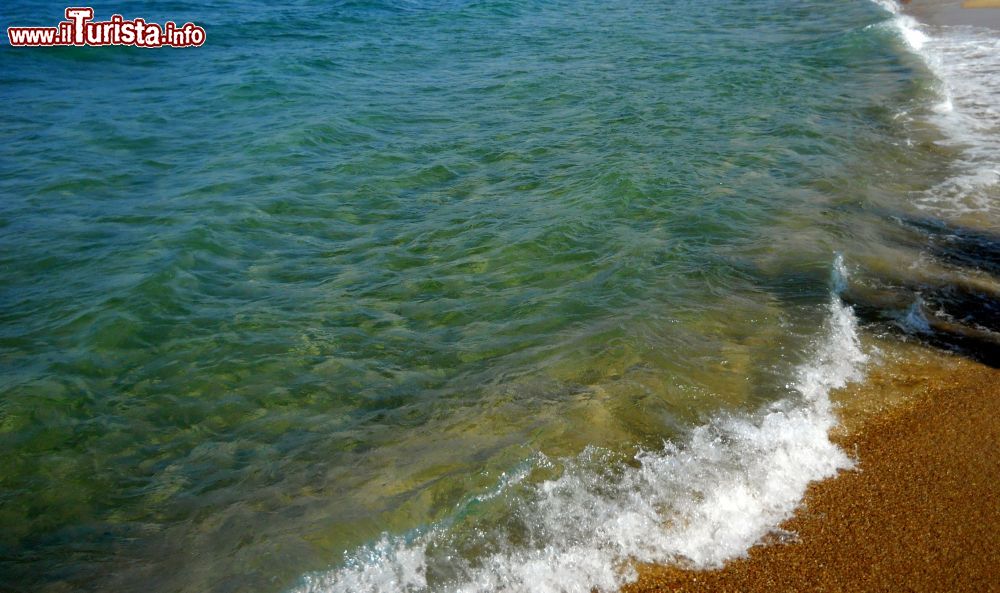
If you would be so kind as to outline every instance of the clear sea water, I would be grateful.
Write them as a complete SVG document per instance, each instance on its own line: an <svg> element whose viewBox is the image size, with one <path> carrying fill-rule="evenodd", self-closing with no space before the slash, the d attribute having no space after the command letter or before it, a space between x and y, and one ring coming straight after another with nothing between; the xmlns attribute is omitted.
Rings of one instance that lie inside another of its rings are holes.
<svg viewBox="0 0 1000 593"><path fill-rule="evenodd" d="M828 441L829 390L859 377L866 358L854 313L830 296L849 274L904 269L927 254L897 241L900 218L922 216L989 229L997 219L996 62L971 74L960 67L996 57L996 36L977 30L927 30L869 1L362 0L270 2L143 2L120 7L127 18L198 23L208 32L203 48L0 48L0 590L157 592L412 591L609 591L628 578L630 559L714 566L746 549L796 506L806 483L852 463ZM55 25L65 6L51 2L8 0L0 9L0 25ZM100 20L114 7L95 5Z"/></svg>

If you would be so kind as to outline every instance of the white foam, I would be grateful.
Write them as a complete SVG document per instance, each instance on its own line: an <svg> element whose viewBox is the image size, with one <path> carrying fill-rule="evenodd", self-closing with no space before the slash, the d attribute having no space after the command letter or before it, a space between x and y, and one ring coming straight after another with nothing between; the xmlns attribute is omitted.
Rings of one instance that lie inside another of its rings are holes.
<svg viewBox="0 0 1000 593"><path fill-rule="evenodd" d="M836 253L831 271L831 283L833 294L836 296L842 294L848 287L848 281L849 273L841 253Z"/></svg>
<svg viewBox="0 0 1000 593"><path fill-rule="evenodd" d="M430 591L481 593L500 591L543 593L613 591L636 576L629 562L681 562L700 568L714 567L741 555L793 513L810 482L832 476L852 465L852 460L827 438L835 422L829 398L830 391L860 377L866 356L860 345L853 311L832 294L826 330L810 361L799 368L794 382L788 385L790 396L750 416L723 416L695 429L682 443L667 443L661 451L640 453L633 464L622 464L606 451L591 447L577 457L564 461L562 476L522 487L527 490L510 499L510 523L520 525L517 537L502 533L506 526L490 527L500 532L489 537L491 552L474 559L460 558L453 528L443 524L409 537L388 537L351 554L342 568L306 577L299 593L376 593ZM844 288L846 269L839 255L834 268L834 289ZM542 455L535 464L548 463Z"/></svg>
<svg viewBox="0 0 1000 593"><path fill-rule="evenodd" d="M995 30L972 27L938 27L933 30L901 12L897 4L889 0L873 0L894 16L886 23L896 30L907 47L922 59L940 83L939 89L940 101L934 105L929 119L947 134L951 145L959 148L961 153L952 177L918 197L918 206L940 214L978 212L1000 217L1000 205L996 201L997 188L1000 183L1000 113L997 109L997 99L1000 95L1000 38Z"/></svg>

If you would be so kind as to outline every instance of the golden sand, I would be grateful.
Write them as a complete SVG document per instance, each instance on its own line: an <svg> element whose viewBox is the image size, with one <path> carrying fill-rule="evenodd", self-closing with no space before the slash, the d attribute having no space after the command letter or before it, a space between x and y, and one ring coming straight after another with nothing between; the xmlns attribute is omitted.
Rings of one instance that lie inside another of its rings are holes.
<svg viewBox="0 0 1000 593"><path fill-rule="evenodd" d="M894 397L896 406L854 422L855 431L835 437L842 446L858 456L858 469L811 486L801 510L782 527L797 534L797 542L755 546L747 558L735 560L718 571L696 571L656 566L640 566L640 581L622 590L626 593L678 591L730 592L871 591L983 592L1000 591L1000 371L953 357L943 365L922 365L909 375L899 372L903 365L890 363L875 371L865 390L904 392L905 397Z"/></svg>

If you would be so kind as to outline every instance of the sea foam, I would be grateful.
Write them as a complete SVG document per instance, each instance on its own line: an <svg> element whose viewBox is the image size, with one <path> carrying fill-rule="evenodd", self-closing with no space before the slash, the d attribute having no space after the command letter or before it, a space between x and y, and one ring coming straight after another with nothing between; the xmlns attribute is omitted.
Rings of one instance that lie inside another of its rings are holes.
<svg viewBox="0 0 1000 593"><path fill-rule="evenodd" d="M908 49L921 58L938 82L939 101L932 107L928 119L947 135L946 143L959 149L959 156L948 179L917 196L918 207L939 214L959 214L971 212L988 212L991 217L1000 216L996 193L1000 180L1000 112L995 99L1000 95L1000 38L995 30L964 26L929 27L902 12L898 4L889 0L873 0L892 15L885 25L895 31Z"/></svg>
<svg viewBox="0 0 1000 593"><path fill-rule="evenodd" d="M845 267L839 255L833 269L833 286L826 327L809 361L799 367L789 389L792 395L748 416L724 415L694 429L684 440L636 455L634 463L620 464L612 471L601 471L602 464L615 464L608 453L592 447L565 463L561 476L530 485L528 495L510 509L523 531L516 537L497 537L492 550L476 559L458 559L456 555L435 553L452 545L450 526L443 524L409 536L388 536L351 554L340 568L306 577L299 593L374 593L432 591L471 593L518 591L543 593L613 591L636 577L632 562L677 563L699 568L718 567L729 559L740 556L794 512L810 482L830 477L854 464L827 436L836 421L829 397L830 391L860 378L867 357L859 342L854 312L836 296L845 284ZM541 454L533 463L544 464L549 461Z"/></svg>

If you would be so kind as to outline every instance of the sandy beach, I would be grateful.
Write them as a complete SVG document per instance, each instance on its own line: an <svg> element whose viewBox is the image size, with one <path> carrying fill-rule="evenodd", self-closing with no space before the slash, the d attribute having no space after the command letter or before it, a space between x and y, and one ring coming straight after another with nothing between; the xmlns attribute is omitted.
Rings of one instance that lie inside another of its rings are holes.
<svg viewBox="0 0 1000 593"><path fill-rule="evenodd" d="M999 592L998 442L1000 379L1000 19L1000 0L778 0L766 2L439 1L136 3L71 10L38 0L5 2L6 41L0 46L0 593L604 593L660 591L991 591Z"/></svg>
<svg viewBox="0 0 1000 593"><path fill-rule="evenodd" d="M833 439L856 458L857 467L832 479L812 484L796 514L781 526L782 534L752 548L744 558L737 559L716 570L686 570L678 567L640 566L640 580L623 590L628 593L679 591L732 592L819 591L966 591L973 592L1000 591L1000 422L1000 370L911 343L885 344L892 355L870 366L865 381L833 395L842 422ZM904 3L904 11L930 26L969 26L1000 28L1000 1L989 0L914 0Z"/></svg>
<svg viewBox="0 0 1000 593"><path fill-rule="evenodd" d="M855 430L837 436L838 443L857 457L857 469L811 486L801 509L781 527L795 535L752 548L747 558L735 560L718 571L689 571L665 567L642 567L640 581L624 590L630 593L677 591L853 591L996 591L1000 585L1000 463L996 452L1000 444L1000 371L955 357L926 355L914 372L904 370L902 361L893 361L872 370L868 382L843 396L847 423Z"/></svg>

